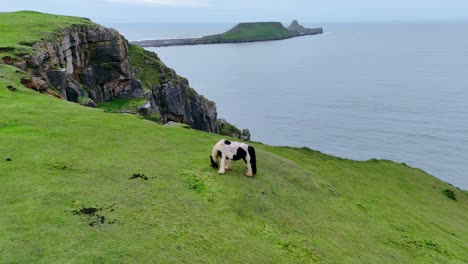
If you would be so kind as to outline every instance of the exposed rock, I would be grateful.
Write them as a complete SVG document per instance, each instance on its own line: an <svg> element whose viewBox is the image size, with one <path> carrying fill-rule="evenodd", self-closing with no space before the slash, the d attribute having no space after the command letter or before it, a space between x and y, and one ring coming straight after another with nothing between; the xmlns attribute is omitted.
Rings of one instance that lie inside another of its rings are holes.
<svg viewBox="0 0 468 264"><path fill-rule="evenodd" d="M187 79L177 75L175 71L164 65L155 53L147 51L134 45L130 45L130 52L132 59L132 66L136 72L136 76L141 76L143 83L150 91L148 101L138 109L138 113L145 118L155 121L166 123L172 121L186 124L195 129L217 133L218 129L216 124L217 112L215 103L198 94L195 90L191 88ZM146 74L140 75L141 71ZM148 78L149 75L154 78Z"/></svg>
<svg viewBox="0 0 468 264"><path fill-rule="evenodd" d="M179 124L181 124L173 121L170 121L166 123L165 126L174 126Z"/></svg>
<svg viewBox="0 0 468 264"><path fill-rule="evenodd" d="M39 78L35 77L36 78L22 78L20 81L22 85L30 89L40 92L45 92L48 88L48 86L46 82Z"/></svg>
<svg viewBox="0 0 468 264"><path fill-rule="evenodd" d="M288 30L292 31L297 32L302 35L306 35L321 34L323 33L323 29L321 28L306 28L299 24L297 20L294 20L288 28Z"/></svg>
<svg viewBox="0 0 468 264"><path fill-rule="evenodd" d="M217 116L216 107L215 103L197 94L188 86L183 82L178 82L177 80L173 80L161 85L156 85L151 87L151 98L150 100L152 112L160 113L164 123L172 121L180 123L184 123L195 129L211 132L217 132L216 120Z"/></svg>
<svg viewBox="0 0 468 264"><path fill-rule="evenodd" d="M17 61L19 62L14 62L13 66L14 66L22 70L22 71L26 70L26 67L27 65L25 61Z"/></svg>
<svg viewBox="0 0 468 264"><path fill-rule="evenodd" d="M108 101L119 98L127 98L144 97L144 93L140 82L137 81L133 75L128 56L128 45L126 40L115 30L96 25L91 27L87 26L73 26L63 31L60 37L52 42L42 42L32 45L38 53L25 57L26 72L47 82L65 98L70 101L76 102L85 101L88 106L104 101ZM93 101L79 100L83 97L88 98Z"/></svg>
<svg viewBox="0 0 468 264"><path fill-rule="evenodd" d="M66 89L66 78L67 76L66 69L60 69L58 70L51 70L47 72L47 75L50 85L60 91L62 91Z"/></svg>
<svg viewBox="0 0 468 264"><path fill-rule="evenodd" d="M292 22L288 28L289 30L296 31L300 31L304 29L306 29L301 25L299 24L297 20L296 20L292 21Z"/></svg>
<svg viewBox="0 0 468 264"><path fill-rule="evenodd" d="M251 137L251 135L249 129L242 129L242 134L240 135L240 139L246 141L250 141Z"/></svg>

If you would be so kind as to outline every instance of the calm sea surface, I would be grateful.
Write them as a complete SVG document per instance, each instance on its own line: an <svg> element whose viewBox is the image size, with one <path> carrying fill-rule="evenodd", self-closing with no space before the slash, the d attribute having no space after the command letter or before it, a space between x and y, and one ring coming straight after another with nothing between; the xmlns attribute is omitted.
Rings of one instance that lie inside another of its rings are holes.
<svg viewBox="0 0 468 264"><path fill-rule="evenodd" d="M375 158L389 159L423 169L432 174L468 191L468 23L417 23L409 24L395 23L391 24L341 24L319 25L324 27L326 34L279 41L253 43L171 47L167 48L147 48L158 53L164 62L190 81L192 86L200 93L217 103L219 116L241 128L249 128L255 141L276 145L304 146L337 156L360 160ZM192 37L222 32L233 25L148 25L134 24L130 25L109 25L115 27L130 40L187 37Z"/></svg>

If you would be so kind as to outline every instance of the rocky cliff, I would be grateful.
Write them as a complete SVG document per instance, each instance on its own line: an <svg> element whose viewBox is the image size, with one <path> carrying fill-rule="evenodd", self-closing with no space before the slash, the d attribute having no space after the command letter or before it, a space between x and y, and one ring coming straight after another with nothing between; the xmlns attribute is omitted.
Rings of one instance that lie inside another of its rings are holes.
<svg viewBox="0 0 468 264"><path fill-rule="evenodd" d="M302 35L308 35L321 34L323 33L323 29L321 28L306 28L303 26L299 24L297 20L294 20L290 25L288 28L288 30L295 32L297 32Z"/></svg>
<svg viewBox="0 0 468 264"><path fill-rule="evenodd" d="M187 79L177 75L173 69L167 67L159 58L156 54L134 45L130 45L130 50L131 63L137 78L141 80L143 86L148 92L148 99L147 103L140 107L139 112L142 116L159 116L164 123L172 121L188 124L193 128L200 130L218 133L218 127L216 123L217 117L216 104L200 95L192 88L191 88Z"/></svg>
<svg viewBox="0 0 468 264"><path fill-rule="evenodd" d="M108 101L119 98L145 97L141 83L135 78L132 71L128 54L128 45L126 40L115 30L96 25L90 26L77 25L65 29L54 41L34 43L33 48L37 53L25 57L24 70L32 76L43 80L56 90L63 98L75 102L79 102L91 106L103 101Z"/></svg>
<svg viewBox="0 0 468 264"><path fill-rule="evenodd" d="M159 59L156 54L143 50L130 53L128 41L116 31L95 24L93 25L74 25L65 29L51 41L43 41L32 45L35 54L25 56L23 61L14 64L28 73L33 79L25 81L26 85L42 91L44 87L48 86L55 90L55 95L67 100L94 107L100 103L118 99L145 98L149 100L140 107L142 116L160 115L162 122L174 121L188 124L193 128L209 132L218 132L216 121L217 115L215 103L199 95L190 87L187 80L179 76L171 69L165 66ZM142 73L143 84L135 75Z"/></svg>

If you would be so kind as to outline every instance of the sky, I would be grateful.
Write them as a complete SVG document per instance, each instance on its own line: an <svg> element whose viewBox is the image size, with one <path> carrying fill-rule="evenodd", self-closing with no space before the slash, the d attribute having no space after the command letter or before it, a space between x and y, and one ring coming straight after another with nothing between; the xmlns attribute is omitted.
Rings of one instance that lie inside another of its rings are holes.
<svg viewBox="0 0 468 264"><path fill-rule="evenodd" d="M304 22L353 22L396 21L452 21L461 20L468 21L468 0L0 0L0 12L23 10L31 10L49 13L87 17L98 23L139 23L144 22L167 23L232 23L254 21L290 21L294 19Z"/></svg>

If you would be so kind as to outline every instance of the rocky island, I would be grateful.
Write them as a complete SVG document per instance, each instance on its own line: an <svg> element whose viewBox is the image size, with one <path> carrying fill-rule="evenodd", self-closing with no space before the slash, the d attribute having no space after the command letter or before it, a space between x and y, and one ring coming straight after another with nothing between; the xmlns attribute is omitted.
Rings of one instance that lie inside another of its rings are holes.
<svg viewBox="0 0 468 264"><path fill-rule="evenodd" d="M241 23L238 24L231 29L224 33L196 38L174 39L151 40L135 41L130 43L143 47L162 47L169 46L192 45L209 44L232 43L237 43L252 42L265 41L280 40L303 36L322 34L324 29L320 28L306 28L302 26L295 19L288 28L284 27L280 22L263 22Z"/></svg>

